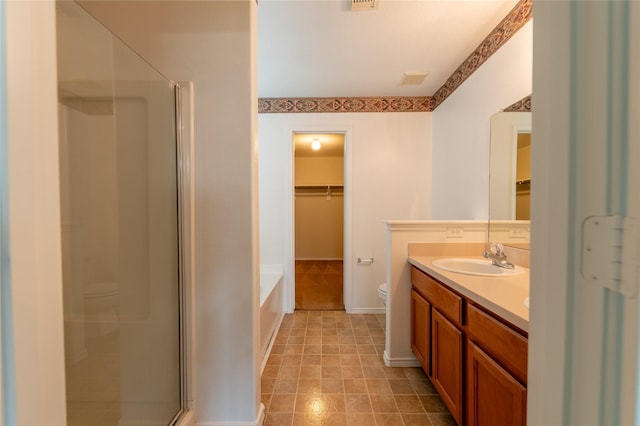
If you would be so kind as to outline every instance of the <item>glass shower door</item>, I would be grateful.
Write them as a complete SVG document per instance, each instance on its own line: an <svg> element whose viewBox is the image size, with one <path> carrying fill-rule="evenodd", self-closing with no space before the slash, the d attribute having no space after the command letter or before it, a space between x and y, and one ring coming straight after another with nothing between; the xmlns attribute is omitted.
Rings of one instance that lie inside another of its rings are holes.
<svg viewBox="0 0 640 426"><path fill-rule="evenodd" d="M68 425L166 425L173 421L184 406L181 388L181 342L178 198L174 86L74 2L58 2L57 11L61 188L67 407Z"/></svg>

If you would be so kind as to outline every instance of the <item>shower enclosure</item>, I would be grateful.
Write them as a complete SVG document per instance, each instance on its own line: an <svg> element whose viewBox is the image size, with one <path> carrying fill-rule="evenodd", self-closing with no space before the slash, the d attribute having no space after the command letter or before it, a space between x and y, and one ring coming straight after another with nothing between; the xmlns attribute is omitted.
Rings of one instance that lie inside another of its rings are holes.
<svg viewBox="0 0 640 426"><path fill-rule="evenodd" d="M185 407L181 320L180 238L179 217L175 86L74 2L57 2L60 168L67 411L68 425L165 425L175 423Z"/></svg>

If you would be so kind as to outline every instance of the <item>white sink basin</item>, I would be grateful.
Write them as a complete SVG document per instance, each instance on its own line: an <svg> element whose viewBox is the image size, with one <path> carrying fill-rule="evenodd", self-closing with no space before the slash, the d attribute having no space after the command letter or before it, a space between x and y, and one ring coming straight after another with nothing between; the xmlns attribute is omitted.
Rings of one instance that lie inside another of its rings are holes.
<svg viewBox="0 0 640 426"><path fill-rule="evenodd" d="M491 260L467 258L444 258L435 260L431 263L436 267L447 271L471 275L484 276L514 276L524 273L523 269L516 266L515 269L506 269L493 265Z"/></svg>

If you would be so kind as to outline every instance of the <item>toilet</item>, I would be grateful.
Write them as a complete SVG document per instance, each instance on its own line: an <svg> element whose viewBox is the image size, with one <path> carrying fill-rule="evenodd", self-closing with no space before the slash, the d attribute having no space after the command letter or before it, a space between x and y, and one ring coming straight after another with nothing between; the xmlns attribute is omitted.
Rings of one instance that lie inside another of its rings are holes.
<svg viewBox="0 0 640 426"><path fill-rule="evenodd" d="M98 282L87 284L84 288L84 315L87 326L87 335L91 337L103 336L116 330L119 325L119 317L118 313L119 303L119 285L115 282Z"/></svg>
<svg viewBox="0 0 640 426"><path fill-rule="evenodd" d="M387 283L383 283L378 286L378 293L379 297L382 301L382 302L386 307L387 295Z"/></svg>

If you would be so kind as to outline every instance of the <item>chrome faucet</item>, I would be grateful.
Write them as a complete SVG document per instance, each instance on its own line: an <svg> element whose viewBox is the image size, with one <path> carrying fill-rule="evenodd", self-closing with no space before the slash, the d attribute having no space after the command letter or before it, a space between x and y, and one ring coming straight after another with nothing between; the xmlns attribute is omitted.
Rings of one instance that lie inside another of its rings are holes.
<svg viewBox="0 0 640 426"><path fill-rule="evenodd" d="M504 246L501 244L491 244L489 252L485 251L482 253L483 257L487 258L492 260L493 265L507 269L514 269L515 267L511 262L507 261L507 257L504 251Z"/></svg>

